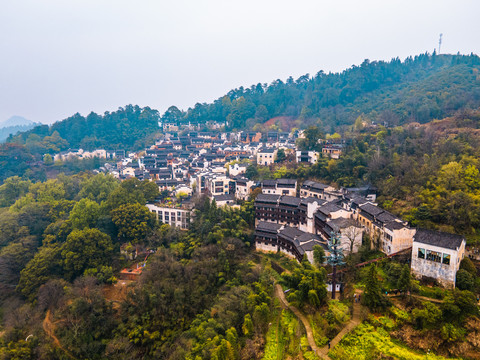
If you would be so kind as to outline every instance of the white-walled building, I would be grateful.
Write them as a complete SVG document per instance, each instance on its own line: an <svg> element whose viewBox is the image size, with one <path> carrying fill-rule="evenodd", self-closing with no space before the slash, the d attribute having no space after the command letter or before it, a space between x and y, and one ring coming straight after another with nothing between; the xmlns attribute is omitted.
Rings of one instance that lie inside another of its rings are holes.
<svg viewBox="0 0 480 360"><path fill-rule="evenodd" d="M152 204L146 204L147 208L156 215L157 220L163 223L171 226L175 226L181 229L188 229L190 224L190 218L191 210L188 209L174 208Z"/></svg>
<svg viewBox="0 0 480 360"><path fill-rule="evenodd" d="M255 183L254 181L249 180L246 178L235 178L235 197L238 199L243 200L247 200L251 193L251 190Z"/></svg>
<svg viewBox="0 0 480 360"><path fill-rule="evenodd" d="M334 232L338 234L341 248L342 248L345 255L349 255L351 248L353 253L357 253L362 245L363 232L365 231L363 229L357 222L350 218L345 218L341 217L328 221L327 220L325 232Z"/></svg>
<svg viewBox="0 0 480 360"><path fill-rule="evenodd" d="M315 233L315 220L314 216L318 209L326 203L326 201L320 199L309 197L311 198L307 198L301 199L299 207L299 229L303 231L311 233Z"/></svg>
<svg viewBox="0 0 480 360"><path fill-rule="evenodd" d="M315 151L298 151L300 150L296 151L296 162L299 163L308 163L315 164L318 162L319 156L319 152Z"/></svg>
<svg viewBox="0 0 480 360"><path fill-rule="evenodd" d="M429 277L434 278L443 286L451 288L455 287L456 278L456 274L459 269L461 260L464 259L466 242L462 236L458 235L422 229L418 229L414 237L412 249L412 258L411 265L412 273L418 277Z"/></svg>
<svg viewBox="0 0 480 360"><path fill-rule="evenodd" d="M236 163L232 165L229 165L229 175L232 176L237 176L246 172L247 166L246 164L242 164Z"/></svg>
<svg viewBox="0 0 480 360"><path fill-rule="evenodd" d="M296 196L297 190L297 180L293 179L278 179L274 180L264 180L261 184L263 194L270 194L281 195Z"/></svg>
<svg viewBox="0 0 480 360"><path fill-rule="evenodd" d="M271 148L265 149L266 148L258 150L257 155L257 164L262 165L268 166L274 163L276 156L278 150L275 148Z"/></svg>

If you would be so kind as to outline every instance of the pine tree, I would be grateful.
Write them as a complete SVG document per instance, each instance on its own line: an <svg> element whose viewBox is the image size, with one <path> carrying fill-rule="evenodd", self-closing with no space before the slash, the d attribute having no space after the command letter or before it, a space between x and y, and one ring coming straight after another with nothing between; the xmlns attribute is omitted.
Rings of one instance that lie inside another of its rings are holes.
<svg viewBox="0 0 480 360"><path fill-rule="evenodd" d="M388 306L389 302L382 292L381 288L380 283L377 277L377 269L375 264L372 264L369 269L365 286L365 290L363 298L363 304L370 308L372 310L381 310Z"/></svg>
<svg viewBox="0 0 480 360"><path fill-rule="evenodd" d="M410 290L411 288L411 279L410 268L408 264L405 264L402 269L400 276L397 283L397 288L401 291L406 292Z"/></svg>

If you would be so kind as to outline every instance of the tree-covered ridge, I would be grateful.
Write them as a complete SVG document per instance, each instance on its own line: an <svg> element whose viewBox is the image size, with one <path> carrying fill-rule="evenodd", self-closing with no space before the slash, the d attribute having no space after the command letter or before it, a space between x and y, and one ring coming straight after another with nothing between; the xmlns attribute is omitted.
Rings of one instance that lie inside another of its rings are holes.
<svg viewBox="0 0 480 360"><path fill-rule="evenodd" d="M71 148L80 148L91 150L100 148L113 149L138 150L144 148L148 141L159 129L158 123L159 119L158 111L152 109L148 107L142 108L136 105L128 105L113 112L105 112L104 116L91 112L86 118L78 113L64 120L56 122L50 126L46 125L37 126L31 130L15 136L10 136L6 141L23 144L34 154L54 153Z"/></svg>
<svg viewBox="0 0 480 360"><path fill-rule="evenodd" d="M158 188L153 182L131 179L120 183L111 176L82 174L73 176L60 175L57 179L36 183L16 177L8 178L0 188L0 308L6 315L2 320L4 334L0 339L0 357L6 359L63 359L68 353L77 358L108 359L184 358L187 353L205 359L218 359L225 351L238 354L245 352L261 355L262 339L270 316L272 280L262 275L263 265L248 262L255 259L250 252L253 217L253 202L247 202L238 210L222 209L206 198L198 198L197 211L190 231L181 231L156 221L154 215L143 205L159 195ZM124 296L114 298L115 304L103 292L106 288L114 289L115 276L123 267L134 265L120 255L120 246L126 242L130 248L137 245L157 250L149 258L149 264L136 285L129 288L119 283L116 289L124 289ZM55 347L42 325L49 321L61 345ZM27 343L23 340L30 334L34 337Z"/></svg>
<svg viewBox="0 0 480 360"><path fill-rule="evenodd" d="M232 90L227 94L210 104L198 104L184 112L172 105L161 118L165 121L201 123L211 120L222 122L228 121L228 129L250 129L257 123L263 123L269 119L280 116L291 117L292 123L305 126L305 122L316 123L321 122L329 131L337 125L351 125L359 115L363 114L372 121L394 125L415 121L423 123L435 118L441 118L451 115L458 109L468 107L474 108L480 106L480 85L479 74L480 58L475 55L437 55L433 53L409 57L403 61L396 58L389 62L365 60L360 66L354 66L340 73L325 74L322 70L313 77L307 74L295 80L291 77L285 81L275 80L269 85L260 83L247 88L242 87Z"/></svg>
<svg viewBox="0 0 480 360"><path fill-rule="evenodd" d="M361 128L356 125L343 134L345 146L339 160L321 156L315 165L308 166L289 163L277 164L270 168L252 165L247 169L246 176L254 179L277 178L315 179L340 187L349 187L372 185L377 188L378 201L381 207L394 213L415 226L435 229L465 235L469 241L479 240L480 224L480 180L480 110L459 112L455 116L421 125L417 123L388 128L382 126ZM318 138L324 135L315 127L305 130L306 138L299 140L299 145L316 147Z"/></svg>

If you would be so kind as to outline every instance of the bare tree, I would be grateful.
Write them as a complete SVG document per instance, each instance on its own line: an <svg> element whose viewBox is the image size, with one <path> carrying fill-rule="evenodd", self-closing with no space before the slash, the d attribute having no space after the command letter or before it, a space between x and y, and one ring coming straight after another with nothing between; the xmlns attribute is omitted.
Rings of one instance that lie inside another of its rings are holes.
<svg viewBox="0 0 480 360"><path fill-rule="evenodd" d="M349 253L352 254L353 252L354 246L358 236L362 234L363 230L360 225L358 221L354 221L350 226L343 231L343 235L348 239L349 243Z"/></svg>

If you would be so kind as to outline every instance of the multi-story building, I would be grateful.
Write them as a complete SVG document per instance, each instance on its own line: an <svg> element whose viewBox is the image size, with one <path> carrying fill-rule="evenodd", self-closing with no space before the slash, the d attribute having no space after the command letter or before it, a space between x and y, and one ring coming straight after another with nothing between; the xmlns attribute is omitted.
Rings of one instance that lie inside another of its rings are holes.
<svg viewBox="0 0 480 360"><path fill-rule="evenodd" d="M307 198L302 198L300 202L299 209L299 229L303 231L311 233L315 233L315 220L314 215L317 211L319 207L323 206L327 201L316 198L309 197Z"/></svg>
<svg viewBox="0 0 480 360"><path fill-rule="evenodd" d="M278 201L278 205L277 209L278 213L278 223L297 227L299 223L299 207L301 199L296 197L288 196L281 196Z"/></svg>
<svg viewBox="0 0 480 360"><path fill-rule="evenodd" d="M235 197L238 199L243 200L247 200L251 193L251 190L255 183L255 182L242 177L237 177L233 179L235 182Z"/></svg>
<svg viewBox="0 0 480 360"><path fill-rule="evenodd" d="M313 254L314 246L318 245L326 249L326 243L317 236L313 234L304 232L294 227L290 227L268 222L259 222L255 230L255 240L256 250L270 252L281 252L288 256L297 259L300 263L305 255L312 264L314 260Z"/></svg>
<svg viewBox="0 0 480 360"><path fill-rule="evenodd" d="M306 163L315 164L318 162L319 156L319 152L315 151L296 151L296 162L299 163Z"/></svg>
<svg viewBox="0 0 480 360"><path fill-rule="evenodd" d="M255 220L256 224L261 221L276 223L278 223L278 202L281 195L267 194L258 194L256 198L254 203L255 213Z"/></svg>
<svg viewBox="0 0 480 360"><path fill-rule="evenodd" d="M205 193L209 195L219 195L226 194L235 193L234 181L224 174L218 173L209 172L199 172L196 176L196 190L200 193Z"/></svg>
<svg viewBox="0 0 480 360"><path fill-rule="evenodd" d="M156 219L161 222L168 225L177 227L181 229L188 229L190 225L190 221L191 209L185 208L181 208L169 207L165 205L147 204L147 208L156 215Z"/></svg>
<svg viewBox="0 0 480 360"><path fill-rule="evenodd" d="M350 218L345 218L341 217L326 222L325 226L322 233L332 234L333 233L337 234L339 240L344 253L344 254L355 253L359 250L362 245L362 241L364 229L354 220Z"/></svg>
<svg viewBox="0 0 480 360"><path fill-rule="evenodd" d="M261 221L265 221L294 226L298 226L299 222L299 205L301 200L302 199L290 196L283 196L271 194L259 194L256 198L254 205L255 209L255 216L256 222Z"/></svg>
<svg viewBox="0 0 480 360"><path fill-rule="evenodd" d="M340 155L342 154L343 146L342 144L329 144L331 145L327 145L322 148L322 153L327 156L334 159L339 159Z"/></svg>
<svg viewBox="0 0 480 360"><path fill-rule="evenodd" d="M297 180L293 179L278 179L274 180L264 180L261 184L263 194L272 194L281 195L296 196L297 190Z"/></svg>
<svg viewBox="0 0 480 360"><path fill-rule="evenodd" d="M389 255L409 248L412 246L413 238L415 234L415 229L408 226L408 224L392 214L370 203L367 203L360 206L357 216L357 220L365 229L370 236L372 242L372 246L376 247L381 251Z"/></svg>
<svg viewBox="0 0 480 360"><path fill-rule="evenodd" d="M434 278L445 287L454 288L456 280L456 274L459 269L461 260L464 259L466 242L462 236L458 235L422 229L418 229L414 237L412 251L411 269L413 274L418 277L427 277Z"/></svg>
<svg viewBox="0 0 480 360"><path fill-rule="evenodd" d="M325 190L330 188L333 190L330 186L317 182L309 180L305 180L307 181L304 181L300 189L300 197L304 198L311 197L316 198L323 199Z"/></svg>
<svg viewBox="0 0 480 360"><path fill-rule="evenodd" d="M257 164L267 166L273 164L275 160L276 156L278 150L274 148L267 149L265 148L263 149L258 150L257 155Z"/></svg>

